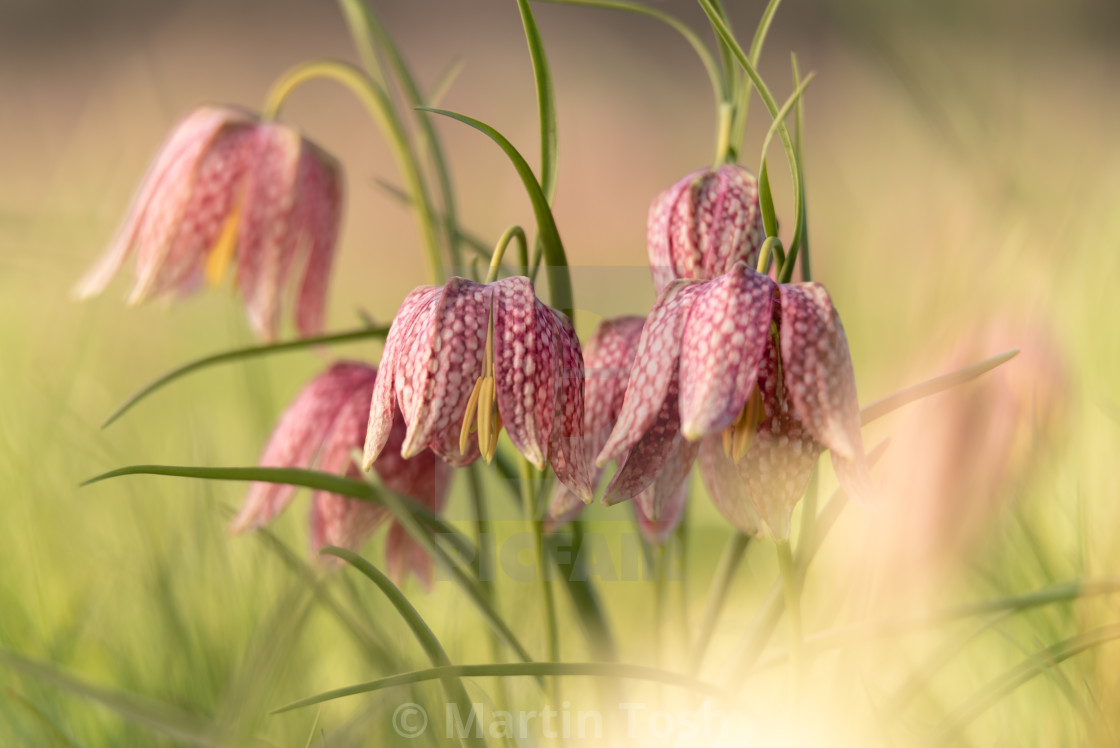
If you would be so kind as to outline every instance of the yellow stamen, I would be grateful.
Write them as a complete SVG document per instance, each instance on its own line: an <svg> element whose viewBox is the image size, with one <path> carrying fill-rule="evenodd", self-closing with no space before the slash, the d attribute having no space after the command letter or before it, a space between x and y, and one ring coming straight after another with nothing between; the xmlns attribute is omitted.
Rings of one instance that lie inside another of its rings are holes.
<svg viewBox="0 0 1120 748"><path fill-rule="evenodd" d="M722 432L723 448L726 456L738 461L746 454L752 444L759 425L765 417L765 410L760 390L757 385L752 390L746 404L735 422Z"/></svg>
<svg viewBox="0 0 1120 748"><path fill-rule="evenodd" d="M487 462L491 462L496 451L496 445L502 426L502 422L496 401L496 385L494 369L494 329L493 308L488 322L481 375L477 379L467 404L460 433L460 451L465 454L469 436L474 430L473 426L477 425L477 435L480 452Z"/></svg>
<svg viewBox="0 0 1120 748"><path fill-rule="evenodd" d="M205 275L208 283L213 286L219 285L222 281L234 256L237 244L237 237L240 214L240 206L235 206L230 212L215 243L208 254L205 267Z"/></svg>

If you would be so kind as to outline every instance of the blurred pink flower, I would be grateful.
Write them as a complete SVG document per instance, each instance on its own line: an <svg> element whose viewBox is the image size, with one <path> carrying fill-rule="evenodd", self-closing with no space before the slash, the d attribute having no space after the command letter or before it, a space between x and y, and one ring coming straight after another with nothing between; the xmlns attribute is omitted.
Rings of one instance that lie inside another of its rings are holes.
<svg viewBox="0 0 1120 748"><path fill-rule="evenodd" d="M647 248L656 292L660 294L669 283L676 279L709 280L725 273L739 260L754 267L765 236L759 205L757 180L752 174L738 165L728 164L715 169L710 168L689 174L656 197L650 207L647 228Z"/></svg>
<svg viewBox="0 0 1120 748"><path fill-rule="evenodd" d="M615 423L622 404L629 375L637 354L637 348L645 318L638 316L626 316L602 321L584 347L585 406L584 415L585 451L589 464L605 443ZM662 470L656 479L635 497L635 510L640 528L648 541L655 544L663 543L680 521L687 492L688 465L683 465L683 470ZM547 526L550 531L574 518L585 505L584 501L563 485L557 485L551 501ZM670 457L668 465L680 467L684 461ZM597 484L603 473L599 469L593 479ZM679 448L688 450L688 444L682 441Z"/></svg>
<svg viewBox="0 0 1120 748"><path fill-rule="evenodd" d="M959 561L975 550L1006 504L1045 461L1047 453L1063 440L1070 391L1067 360L1047 324L999 320L967 331L933 370L951 371L1009 348L1020 348L1019 356L976 381L920 402L900 413L891 434L891 445L883 460L881 486L887 501L875 535L877 544L890 560L885 565L913 581L916 571L936 572L948 562Z"/></svg>
<svg viewBox="0 0 1120 748"><path fill-rule="evenodd" d="M596 461L601 466L614 458L621 466L607 490L608 504L637 495L664 470L688 472L703 439L718 439L719 453L709 453L707 482L732 474L715 460L717 456L734 464L743 489L713 491L713 498L728 520L745 532L757 532L756 513L775 537L788 537L790 515L823 448L829 448L842 485L856 496L869 496L871 484L863 449L854 376L843 327L824 287L814 283L779 285L740 262L720 277L707 281L675 281L663 291L644 326L618 421ZM750 508L745 508L736 496L745 496Z"/></svg>
<svg viewBox="0 0 1120 748"><path fill-rule="evenodd" d="M280 419L259 462L262 466L312 468L356 478L362 476L355 461L363 445L370 398L377 379L377 370L362 363L345 361L337 362L307 385ZM449 467L428 449L407 460L401 457L398 449L405 436L405 424L398 416L389 435L390 448L373 466L385 487L409 497L437 512L443 510ZM310 547L314 553L327 544L359 550L379 523L387 517L387 511L376 504L318 490L312 498ZM236 533L268 524L290 503L298 487L272 483L254 483L231 527ZM386 543L386 563L391 576L399 582L410 569L429 587L432 579L432 560L394 519Z"/></svg>
<svg viewBox="0 0 1120 748"><path fill-rule="evenodd" d="M179 123L162 146L135 195L122 224L104 256L73 290L78 299L100 294L135 250L137 280L129 299L134 305L161 295L185 295L199 286L203 278L214 284L221 282L231 263L254 330L261 337L273 339L278 331L280 298L293 269L301 275L295 299L295 323L302 335L314 334L322 329L326 292L340 220L342 194L339 167L331 157L284 125L260 121L249 113L226 107L207 106L197 109Z"/></svg>
<svg viewBox="0 0 1120 748"><path fill-rule="evenodd" d="M569 319L538 301L529 278L512 276L486 285L454 277L445 286L417 288L406 297L394 319L386 341L381 365L383 374L373 392L363 464L366 469L385 451L397 411L402 414L408 429L399 453L408 458L429 447L453 465L469 464L481 454L491 460L503 424L514 446L539 469L550 463L559 480L586 501L591 499L590 465L583 444L583 381L581 348ZM477 425L477 441L470 436Z"/></svg>

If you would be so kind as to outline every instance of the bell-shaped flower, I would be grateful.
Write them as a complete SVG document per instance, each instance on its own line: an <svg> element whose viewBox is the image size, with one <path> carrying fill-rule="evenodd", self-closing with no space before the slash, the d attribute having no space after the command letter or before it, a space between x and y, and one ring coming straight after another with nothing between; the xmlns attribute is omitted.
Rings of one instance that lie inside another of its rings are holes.
<svg viewBox="0 0 1120 748"><path fill-rule="evenodd" d="M585 406L584 411L585 449L589 463L606 442L621 410L629 376L635 360L645 318L638 316L626 316L602 321L584 347ZM672 532L682 517L687 491L687 478L693 447L683 440L678 440L678 449L685 451L685 455L672 454L667 462L668 469L662 470L654 481L635 496L635 510L639 526L647 540L654 544L661 544ZM547 526L551 530L574 518L586 504L564 485L557 485L551 501ZM599 470L593 481L598 484L603 471Z"/></svg>
<svg viewBox="0 0 1120 748"><path fill-rule="evenodd" d="M656 292L660 294L669 283L676 279L709 280L725 273L739 260L754 266L765 237L759 204L757 179L749 172L735 163L691 173L657 196L650 206L647 227L647 248Z"/></svg>
<svg viewBox="0 0 1120 748"><path fill-rule="evenodd" d="M280 299L293 272L300 275L295 294L295 323L302 335L314 334L322 329L327 286L340 222L342 194L339 166L332 158L290 128L233 108L210 106L197 109L179 123L162 146L137 191L122 224L104 256L73 290L78 299L99 294L120 270L131 253L136 255L136 282L128 301L134 305L159 296L183 296L205 281L220 283L231 266L256 334L272 339L278 331Z"/></svg>
<svg viewBox="0 0 1120 748"><path fill-rule="evenodd" d="M730 271L710 281L675 281L661 294L644 327L618 422L597 459L599 466L614 458L623 465L607 490L607 499L632 497L651 484L662 470L689 469L702 440L713 439L739 476L743 489L713 491L713 497L727 518L745 532L757 531L756 514L776 538L789 536L789 517L822 448L829 448L842 486L857 496L869 496L871 485L863 450L854 376L843 327L824 287L814 283L780 285L739 262ZM719 474L706 476L708 484L729 474L725 464ZM739 506L744 495L751 509ZM692 450L679 447L683 439Z"/></svg>
<svg viewBox="0 0 1120 748"><path fill-rule="evenodd" d="M529 278L513 277L486 284L453 277L445 286L417 288L405 298L390 328L381 361L382 376L373 391L363 465L367 470L387 448L395 413L401 413L408 429L399 453L407 459L429 448L454 465L468 464L481 455L492 460L503 425L515 447L540 470L550 463L558 479L584 500L590 500L590 463L583 446L583 394L582 353L569 318L539 302Z"/></svg>
<svg viewBox="0 0 1120 748"><path fill-rule="evenodd" d="M361 475L356 462L364 441L370 398L379 374L376 369L360 362L339 361L307 385L280 419L260 459L261 466L311 468L356 478ZM413 499L437 513L444 507L449 467L428 449L407 460L398 453L406 431L403 420L397 418L389 437L390 448L373 466L384 487ZM317 490L312 497L310 545L313 553L327 544L359 550L380 522L388 516L387 511L377 504ZM272 521L290 502L299 488L278 483L254 483L231 527L236 532L262 526ZM427 587L432 581L432 559L394 519L386 540L386 560L389 574L399 582L409 570L416 574Z"/></svg>

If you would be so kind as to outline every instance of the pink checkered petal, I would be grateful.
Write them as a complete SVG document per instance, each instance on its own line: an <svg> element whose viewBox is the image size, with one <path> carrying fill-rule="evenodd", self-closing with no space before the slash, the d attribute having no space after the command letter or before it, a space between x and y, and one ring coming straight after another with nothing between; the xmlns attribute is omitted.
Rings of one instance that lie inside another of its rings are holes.
<svg viewBox="0 0 1120 748"><path fill-rule="evenodd" d="M791 400L797 415L818 441L842 458L850 460L862 454L859 411L854 374L844 329L825 288L815 282L781 286L781 351L786 397Z"/></svg>
<svg viewBox="0 0 1120 748"><path fill-rule="evenodd" d="M430 445L442 457L453 462L459 461L457 437L450 444L446 435L461 427L472 388L481 371L491 304L491 291L487 286L459 278L452 278L443 288L438 300L417 316L402 358L395 362L395 383L397 399L409 429L400 453L405 457L415 456Z"/></svg>
<svg viewBox="0 0 1120 748"><path fill-rule="evenodd" d="M158 223L171 223L165 216L174 216L185 199L185 194L173 201L174 206L158 206L153 198L163 190L172 195L186 192L190 174L215 136L230 122L244 119L245 115L235 110L211 107L204 107L194 111L179 123L161 146L133 198L122 222L104 255L73 289L74 297L81 299L88 298L101 292L119 271L131 251L136 247L141 227L154 214L159 214ZM138 299L144 297L139 288L132 295Z"/></svg>
<svg viewBox="0 0 1120 748"><path fill-rule="evenodd" d="M585 429L591 457L595 456L606 442L622 406L630 373L636 356L645 318L638 316L626 316L602 321L584 348L585 404Z"/></svg>
<svg viewBox="0 0 1120 748"><path fill-rule="evenodd" d="M296 325L301 334L309 336L320 333L323 328L327 286L333 262L342 213L343 189L339 165L329 156L313 145L305 142L301 160L300 179L297 202L299 231L304 248L304 261L295 304Z"/></svg>
<svg viewBox="0 0 1120 748"><path fill-rule="evenodd" d="M546 465L559 384L557 377L560 361L557 351L557 340L550 310L537 300L530 279L518 276L491 283L495 302L495 368L497 403L505 429L514 445L528 460L540 469Z"/></svg>
<svg viewBox="0 0 1120 748"><path fill-rule="evenodd" d="M573 326L566 316L554 310L545 308L552 324L557 347L559 369L553 376L559 383L553 423L550 438L550 463L559 481L587 503L592 500L592 476L591 455L586 445L584 390L583 355Z"/></svg>
<svg viewBox="0 0 1120 748"><path fill-rule="evenodd" d="M647 222L647 249L655 290L659 294L676 278L693 276L681 276L672 253L682 239L671 234L671 227L676 228L681 225L680 217L676 215L677 211L688 208L689 201L681 199L682 194L690 194L692 182L703 175L704 171L697 171L680 180L657 196L650 205Z"/></svg>
<svg viewBox="0 0 1120 748"><path fill-rule="evenodd" d="M732 424L742 411L754 386L759 364L768 345L774 285L770 279L739 263L727 273L702 285L691 306L682 336L680 367L681 394L680 399L682 430L686 438L693 441L721 431Z"/></svg>
<svg viewBox="0 0 1120 748"><path fill-rule="evenodd" d="M749 449L736 466L747 500L757 513L772 536L779 539L789 538L792 509L804 493L822 448L798 417L789 400L783 396L779 370L779 353L776 346L770 345L760 368L758 384L762 395L764 415ZM740 518L732 512L728 517L733 523Z"/></svg>
<svg viewBox="0 0 1120 748"><path fill-rule="evenodd" d="M267 339L274 339L278 330L280 295L297 248L297 237L291 226L298 182L302 141L294 131L278 124L266 123L256 127L245 180L238 248L237 280L245 302L251 324L258 335Z"/></svg>
<svg viewBox="0 0 1120 748"><path fill-rule="evenodd" d="M396 371L407 346L422 335L412 333L417 318L438 300L443 288L435 286L422 286L410 292L401 305L390 327L383 351L380 368L381 374L377 379L372 396L362 466L364 470L369 470L388 442L394 423L394 417L397 412L397 395L395 387Z"/></svg>
<svg viewBox="0 0 1120 748"><path fill-rule="evenodd" d="M620 461L620 467L608 486L604 498L604 503L610 505L632 498L642 492L659 476L670 482L683 479L687 474L695 457L698 445L684 440L680 430L677 378L673 377L662 405L653 422L624 459ZM659 519L660 509L655 506L649 506L646 513L653 519Z"/></svg>
<svg viewBox="0 0 1120 748"><path fill-rule="evenodd" d="M738 470L733 460L724 453L721 438L717 436L705 438L701 443L697 459L697 465L705 486L713 503L720 512L732 525L745 534L753 536L758 534L762 525L762 521L748 495L745 482L740 478Z"/></svg>
<svg viewBox="0 0 1120 748"><path fill-rule="evenodd" d="M595 462L600 466L618 459L632 448L657 419L670 388L670 382L677 377L682 333L691 303L703 286L697 282L677 281L666 288L651 312L643 329L635 360L628 383L624 401L614 428Z"/></svg>
<svg viewBox="0 0 1120 748"><path fill-rule="evenodd" d="M367 397L373 386L376 371L364 364L340 361L304 388L281 418L272 435L260 460L261 466L310 468L314 463L341 410L358 389ZM253 483L243 506L232 525L235 532L267 524L290 503L297 487L271 483ZM361 443L359 436L352 447Z"/></svg>

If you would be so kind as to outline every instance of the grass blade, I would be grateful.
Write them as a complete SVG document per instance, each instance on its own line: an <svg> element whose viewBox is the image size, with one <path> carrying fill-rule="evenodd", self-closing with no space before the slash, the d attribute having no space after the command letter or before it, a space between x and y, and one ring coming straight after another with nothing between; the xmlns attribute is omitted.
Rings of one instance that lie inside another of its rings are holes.
<svg viewBox="0 0 1120 748"><path fill-rule="evenodd" d="M547 59L541 37L529 4L528 0L517 0L531 58L537 95L541 148L540 183L542 191L547 201L551 204L555 197L557 162L557 120L554 89Z"/></svg>
<svg viewBox="0 0 1120 748"><path fill-rule="evenodd" d="M276 714L348 696L427 681L450 676L473 677L559 676L564 677L582 676L591 677L620 678L649 681L675 686L714 698L742 709L747 708L719 687L682 674L639 665L589 662L563 663L536 662L446 666L400 674L322 693L278 708L272 713Z"/></svg>
<svg viewBox="0 0 1120 748"><path fill-rule="evenodd" d="M166 704L148 699L131 693L85 682L56 668L51 664L40 662L11 651L0 650L0 662L13 669L87 700L98 703L132 722L189 744L207 746L217 746L223 744L214 733L213 726L200 718Z"/></svg>
<svg viewBox="0 0 1120 748"><path fill-rule="evenodd" d="M566 256L547 197L529 165L508 139L492 127L474 118L448 110L424 108L424 110L452 118L470 126L486 135L500 147L510 160L521 178L532 205L538 226L538 235L542 244L543 258L547 268L551 304L571 318L572 314L573 297Z"/></svg>
<svg viewBox="0 0 1120 748"><path fill-rule="evenodd" d="M872 403L861 410L861 424L865 425L884 416L901 407L917 400L936 394L972 380L1014 358L1019 353L1018 349L1013 349L950 373L930 379L897 392Z"/></svg>
<svg viewBox="0 0 1120 748"><path fill-rule="evenodd" d="M60 745L69 748L78 748L79 744L62 729L45 711L10 687L5 689L8 697L21 706L43 727L45 731L51 735L53 745Z"/></svg>
<svg viewBox="0 0 1120 748"><path fill-rule="evenodd" d="M343 559L372 581L388 599L408 626L434 666L438 668L451 666L450 660L438 639L416 609L392 582L380 571L361 556L345 548L326 546L320 552ZM448 699L458 705L460 715L469 715L474 707L459 677L444 674L440 679ZM475 736L468 730L459 735L463 746L479 746L485 748L485 740Z"/></svg>
<svg viewBox="0 0 1120 748"><path fill-rule="evenodd" d="M112 424L143 399L173 381L193 372L215 365L280 353L295 351L319 345L342 344L376 338L384 338L388 331L388 327L364 327L356 330L271 344L249 346L203 357L178 367L162 375L137 391L112 413L102 425L103 429Z"/></svg>

